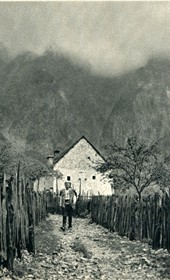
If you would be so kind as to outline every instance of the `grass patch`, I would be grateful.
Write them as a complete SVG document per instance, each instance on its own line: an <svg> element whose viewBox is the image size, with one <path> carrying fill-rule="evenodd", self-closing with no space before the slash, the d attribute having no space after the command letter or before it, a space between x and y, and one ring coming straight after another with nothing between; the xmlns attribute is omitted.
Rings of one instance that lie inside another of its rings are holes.
<svg viewBox="0 0 170 280"><path fill-rule="evenodd" d="M82 253L83 255L83 257L90 259L92 256L92 254L87 248L84 244L83 242L78 239L75 239L72 245L71 246L72 249L76 252Z"/></svg>

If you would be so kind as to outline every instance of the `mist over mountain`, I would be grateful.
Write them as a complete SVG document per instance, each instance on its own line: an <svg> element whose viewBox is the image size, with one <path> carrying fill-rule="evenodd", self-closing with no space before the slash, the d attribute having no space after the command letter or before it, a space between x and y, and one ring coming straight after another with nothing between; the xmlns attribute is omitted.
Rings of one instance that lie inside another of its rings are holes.
<svg viewBox="0 0 170 280"><path fill-rule="evenodd" d="M170 61L164 60L150 60L145 67L140 68L136 71L114 78L101 77L91 73L90 69L78 66L67 58L54 52L48 50L42 55L38 56L28 52L17 56L13 59L9 57L5 49L0 48L0 120L1 136L12 145L13 149L20 153L25 154L40 160L44 161L47 155L52 153L54 149L58 148L62 151L84 134L98 149L102 150L103 145L110 142L115 141L123 142L128 134L141 126L141 133L148 137L158 138L166 136L165 146L169 148L170 124L170 83L169 79L170 75Z"/></svg>

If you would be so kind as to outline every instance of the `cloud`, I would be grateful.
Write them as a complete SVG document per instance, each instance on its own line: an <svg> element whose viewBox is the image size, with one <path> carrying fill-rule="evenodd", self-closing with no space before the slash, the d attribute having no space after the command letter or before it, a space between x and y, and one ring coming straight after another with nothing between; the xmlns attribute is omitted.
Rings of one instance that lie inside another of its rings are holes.
<svg viewBox="0 0 170 280"><path fill-rule="evenodd" d="M64 54L79 63L90 65L93 72L103 75L112 76L137 68L145 64L150 57L162 55L170 57L170 2L17 2L0 2L0 40L9 48L10 52L14 55L26 50L33 51L40 54L50 46L55 50Z"/></svg>

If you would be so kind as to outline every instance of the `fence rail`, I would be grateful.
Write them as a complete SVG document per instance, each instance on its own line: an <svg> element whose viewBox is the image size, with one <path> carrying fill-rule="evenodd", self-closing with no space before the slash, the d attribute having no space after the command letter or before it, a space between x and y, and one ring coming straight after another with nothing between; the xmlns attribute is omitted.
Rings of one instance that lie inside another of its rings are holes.
<svg viewBox="0 0 170 280"><path fill-rule="evenodd" d="M10 270L12 270L15 257L21 258L22 253L22 249L26 249L29 252L35 253L34 230L35 225L37 225L39 221L46 217L46 193L35 193L32 188L31 184L27 182L20 174L19 169L18 170L16 177L11 177L8 181L5 175L1 178L0 187L0 263L5 266Z"/></svg>

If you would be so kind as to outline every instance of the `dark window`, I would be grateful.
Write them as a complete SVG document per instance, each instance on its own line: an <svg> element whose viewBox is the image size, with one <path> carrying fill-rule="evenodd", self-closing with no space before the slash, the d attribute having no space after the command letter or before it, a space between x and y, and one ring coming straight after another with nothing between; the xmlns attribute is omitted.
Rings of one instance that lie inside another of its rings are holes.
<svg viewBox="0 0 170 280"><path fill-rule="evenodd" d="M70 181L71 179L71 177L69 176L67 176L67 181Z"/></svg>
<svg viewBox="0 0 170 280"><path fill-rule="evenodd" d="M96 180L96 176L92 176L93 181L95 178Z"/></svg>

